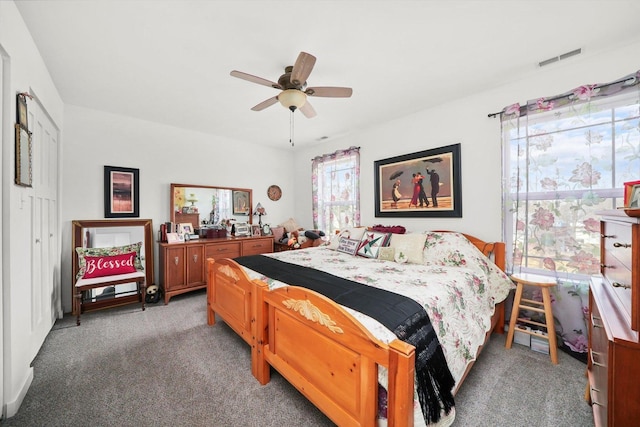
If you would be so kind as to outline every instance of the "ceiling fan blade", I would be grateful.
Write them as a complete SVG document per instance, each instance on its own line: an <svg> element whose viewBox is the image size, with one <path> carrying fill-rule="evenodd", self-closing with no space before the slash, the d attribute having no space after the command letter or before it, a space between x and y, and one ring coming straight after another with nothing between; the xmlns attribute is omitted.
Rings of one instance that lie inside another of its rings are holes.
<svg viewBox="0 0 640 427"><path fill-rule="evenodd" d="M310 96L323 97L333 97L344 98L351 97L353 91L352 88L344 87L313 87L305 89L305 93Z"/></svg>
<svg viewBox="0 0 640 427"><path fill-rule="evenodd" d="M301 51L293 67L290 78L291 83L297 86L303 85L306 81L310 74L314 66L316 61L316 57L312 55Z"/></svg>
<svg viewBox="0 0 640 427"><path fill-rule="evenodd" d="M235 70L229 72L231 76L235 77L255 83L274 88L279 89L283 89L279 84L266 79L249 74Z"/></svg>
<svg viewBox="0 0 640 427"><path fill-rule="evenodd" d="M277 95L273 97L268 99L262 102L251 108L251 110L256 111L260 111L278 102Z"/></svg>
<svg viewBox="0 0 640 427"><path fill-rule="evenodd" d="M311 105L308 100L298 109L308 118L312 118L316 116L317 114L315 110Z"/></svg>

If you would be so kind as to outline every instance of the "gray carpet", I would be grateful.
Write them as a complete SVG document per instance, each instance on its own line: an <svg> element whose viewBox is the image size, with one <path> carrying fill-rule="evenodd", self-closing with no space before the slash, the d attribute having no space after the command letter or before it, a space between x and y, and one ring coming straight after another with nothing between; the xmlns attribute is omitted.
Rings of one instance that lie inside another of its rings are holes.
<svg viewBox="0 0 640 427"><path fill-rule="evenodd" d="M69 316L57 322L33 363L35 373L33 382L18 413L1 424L8 426L300 426L332 426L331 422L275 372L269 385L261 386L250 374L250 347L221 321L212 327L206 325L206 293L200 291L172 298L169 304L151 304L143 313L137 304L84 314L81 327L75 327L75 319ZM516 344L510 351L504 348L504 336L494 335L456 397L456 426L593 426L591 408L583 401L585 365L561 352L559 365L553 366L547 357Z"/></svg>

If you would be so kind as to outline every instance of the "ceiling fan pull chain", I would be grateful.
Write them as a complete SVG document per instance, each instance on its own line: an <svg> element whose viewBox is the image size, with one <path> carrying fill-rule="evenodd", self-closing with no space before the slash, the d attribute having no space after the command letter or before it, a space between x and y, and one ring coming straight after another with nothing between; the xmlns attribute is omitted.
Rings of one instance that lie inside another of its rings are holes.
<svg viewBox="0 0 640 427"><path fill-rule="evenodd" d="M289 141L292 147L294 146L294 110L291 110L290 115L290 141Z"/></svg>

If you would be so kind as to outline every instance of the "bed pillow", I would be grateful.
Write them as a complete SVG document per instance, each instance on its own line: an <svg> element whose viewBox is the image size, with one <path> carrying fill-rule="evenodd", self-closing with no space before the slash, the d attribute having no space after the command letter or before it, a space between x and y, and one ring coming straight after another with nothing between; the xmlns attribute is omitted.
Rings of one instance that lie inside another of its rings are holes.
<svg viewBox="0 0 640 427"><path fill-rule="evenodd" d="M288 220L278 225L284 227L285 231L285 232L290 233L293 231L297 231L302 230L302 229L293 218L289 218Z"/></svg>
<svg viewBox="0 0 640 427"><path fill-rule="evenodd" d="M486 276L490 286L494 286L503 281L508 281L511 288L514 288L513 284L504 272L500 269L488 258L470 241L463 234L452 232L427 232L423 251L424 265L431 266L457 266L469 268L477 274Z"/></svg>
<svg viewBox="0 0 640 427"><path fill-rule="evenodd" d="M423 264L423 251L426 237L425 233L409 233L407 234L392 234L389 244L389 247L394 248L395 258L397 262L405 262L415 264Z"/></svg>
<svg viewBox="0 0 640 427"><path fill-rule="evenodd" d="M360 240L345 238L347 237L340 237L338 245L336 249L337 251L346 253L351 255L355 255L355 254L358 249L360 242Z"/></svg>
<svg viewBox="0 0 640 427"><path fill-rule="evenodd" d="M283 226L278 226L276 227L272 227L271 229L274 239L275 242L280 242L283 237L285 230Z"/></svg>
<svg viewBox="0 0 640 427"><path fill-rule="evenodd" d="M360 241L365 231L365 227L356 227L352 228L348 228L343 230L337 234L333 236L329 242L328 247L329 249L336 250L338 249L339 242L341 237L345 237L346 238L355 240Z"/></svg>
<svg viewBox="0 0 640 427"><path fill-rule="evenodd" d="M82 277L86 279L123 274L132 273L137 271L134 264L134 261L136 257L136 252L131 252L125 254L105 256L85 256L85 272Z"/></svg>
<svg viewBox="0 0 640 427"><path fill-rule="evenodd" d="M387 246L388 241L391 233L386 233L375 231L368 230L363 233L360 241L358 246L357 255L369 258L374 258L374 259L378 257L379 249L382 247Z"/></svg>
<svg viewBox="0 0 640 427"><path fill-rule="evenodd" d="M378 254L378 259L383 260L390 261L394 261L395 253L395 252L394 248L387 246L385 247L380 247Z"/></svg>
<svg viewBox="0 0 640 427"><path fill-rule="evenodd" d="M92 248L77 247L76 250L78 257L78 272L76 276L76 280L81 278L84 276L86 269L86 263L85 256L103 256L120 255L132 252L137 254L134 260L134 267L138 270L144 270L141 260L141 253L142 242L138 242L136 243L114 247Z"/></svg>

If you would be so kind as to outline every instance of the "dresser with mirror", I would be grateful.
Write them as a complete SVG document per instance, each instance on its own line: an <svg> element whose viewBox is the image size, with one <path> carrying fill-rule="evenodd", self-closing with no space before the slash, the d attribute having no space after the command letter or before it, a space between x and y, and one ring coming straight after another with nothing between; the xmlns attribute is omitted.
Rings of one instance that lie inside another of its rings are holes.
<svg viewBox="0 0 640 427"><path fill-rule="evenodd" d="M273 252L273 236L235 236L228 232L225 237L206 238L207 233L197 232L202 229L223 228L229 222L252 224L252 189L185 184L170 184L170 221L175 224L191 223L199 238L177 243L159 242L160 283L163 289L165 305L174 296L206 287L206 259L227 258Z"/></svg>

